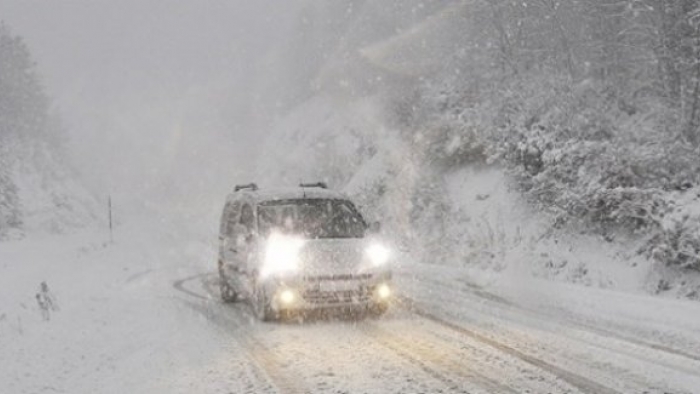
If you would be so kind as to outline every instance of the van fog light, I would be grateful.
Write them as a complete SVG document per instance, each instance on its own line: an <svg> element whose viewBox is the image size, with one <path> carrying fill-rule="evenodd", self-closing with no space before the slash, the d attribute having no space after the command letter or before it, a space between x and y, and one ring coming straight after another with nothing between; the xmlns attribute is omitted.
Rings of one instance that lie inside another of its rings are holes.
<svg viewBox="0 0 700 394"><path fill-rule="evenodd" d="M380 299L384 299L388 298L391 294L391 290L388 285L383 283L384 284L381 284L377 287L376 292L378 296Z"/></svg>
<svg viewBox="0 0 700 394"><path fill-rule="evenodd" d="M280 293L279 297L280 301L284 304L290 304L295 301L295 296L293 291L289 290L285 290Z"/></svg>

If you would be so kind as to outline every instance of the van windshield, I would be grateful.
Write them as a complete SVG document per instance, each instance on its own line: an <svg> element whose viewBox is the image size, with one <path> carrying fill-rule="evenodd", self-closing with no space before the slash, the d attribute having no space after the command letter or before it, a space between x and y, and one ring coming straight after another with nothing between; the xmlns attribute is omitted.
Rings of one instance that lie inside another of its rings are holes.
<svg viewBox="0 0 700 394"><path fill-rule="evenodd" d="M363 238L366 228L365 222L352 203L346 200L330 199L291 199L287 200L272 201L263 203L258 206L258 219L260 234L266 237L273 230L285 233L299 235L309 238Z"/></svg>

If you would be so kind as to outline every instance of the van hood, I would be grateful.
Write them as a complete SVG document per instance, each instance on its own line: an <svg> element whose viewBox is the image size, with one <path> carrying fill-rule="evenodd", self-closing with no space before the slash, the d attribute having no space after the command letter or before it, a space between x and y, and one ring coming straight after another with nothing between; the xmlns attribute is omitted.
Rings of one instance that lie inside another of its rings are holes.
<svg viewBox="0 0 700 394"><path fill-rule="evenodd" d="M345 275L355 275L369 272L374 269L367 255L366 251L369 244L367 239L348 238L350 239L320 239L308 240L304 245L300 252L301 266L301 271L304 276L322 276Z"/></svg>

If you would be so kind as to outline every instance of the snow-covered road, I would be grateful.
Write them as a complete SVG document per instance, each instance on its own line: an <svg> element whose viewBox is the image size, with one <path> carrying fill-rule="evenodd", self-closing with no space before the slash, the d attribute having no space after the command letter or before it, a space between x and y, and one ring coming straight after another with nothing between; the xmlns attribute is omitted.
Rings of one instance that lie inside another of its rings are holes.
<svg viewBox="0 0 700 394"><path fill-rule="evenodd" d="M185 242L178 236L139 230L109 246L82 235L2 244L0 255L0 393L258 393L452 393L700 393L700 304L526 279L488 280L466 270L414 263L398 266L395 277L401 295L389 313L381 318L337 317L275 323L258 323L247 303L225 304L219 301L211 242ZM33 298L41 281L47 281L60 307L44 321Z"/></svg>
<svg viewBox="0 0 700 394"><path fill-rule="evenodd" d="M542 318L507 301L479 290L445 289L458 301L443 306L415 301L404 294L389 315L380 319L324 319L301 323L257 324L248 305L240 304L232 306L210 301L216 297L216 275L204 273L175 282L174 287L190 299L182 302L228 332L272 386L282 392L383 392L536 393L643 393L694 392L693 388L700 387L700 357L696 354L596 329ZM445 288L432 286L437 292ZM476 310L463 306L476 305ZM461 319L447 316L462 315Z"/></svg>

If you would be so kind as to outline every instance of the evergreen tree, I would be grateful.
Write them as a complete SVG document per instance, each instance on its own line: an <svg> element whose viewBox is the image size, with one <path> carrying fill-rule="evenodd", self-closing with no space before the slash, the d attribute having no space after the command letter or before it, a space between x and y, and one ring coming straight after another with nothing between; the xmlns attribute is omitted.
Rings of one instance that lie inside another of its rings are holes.
<svg viewBox="0 0 700 394"><path fill-rule="evenodd" d="M47 130L48 116L48 100L39 81L34 63L26 46L21 37L13 35L5 24L0 24L0 137L13 135L25 138L38 137Z"/></svg>
<svg viewBox="0 0 700 394"><path fill-rule="evenodd" d="M12 34L6 24L0 24L0 239L6 236L11 229L20 229L23 221L17 187L13 179L17 162L26 153L23 148L34 142L45 138L48 131L48 100L38 79L34 63L26 46L21 38Z"/></svg>

